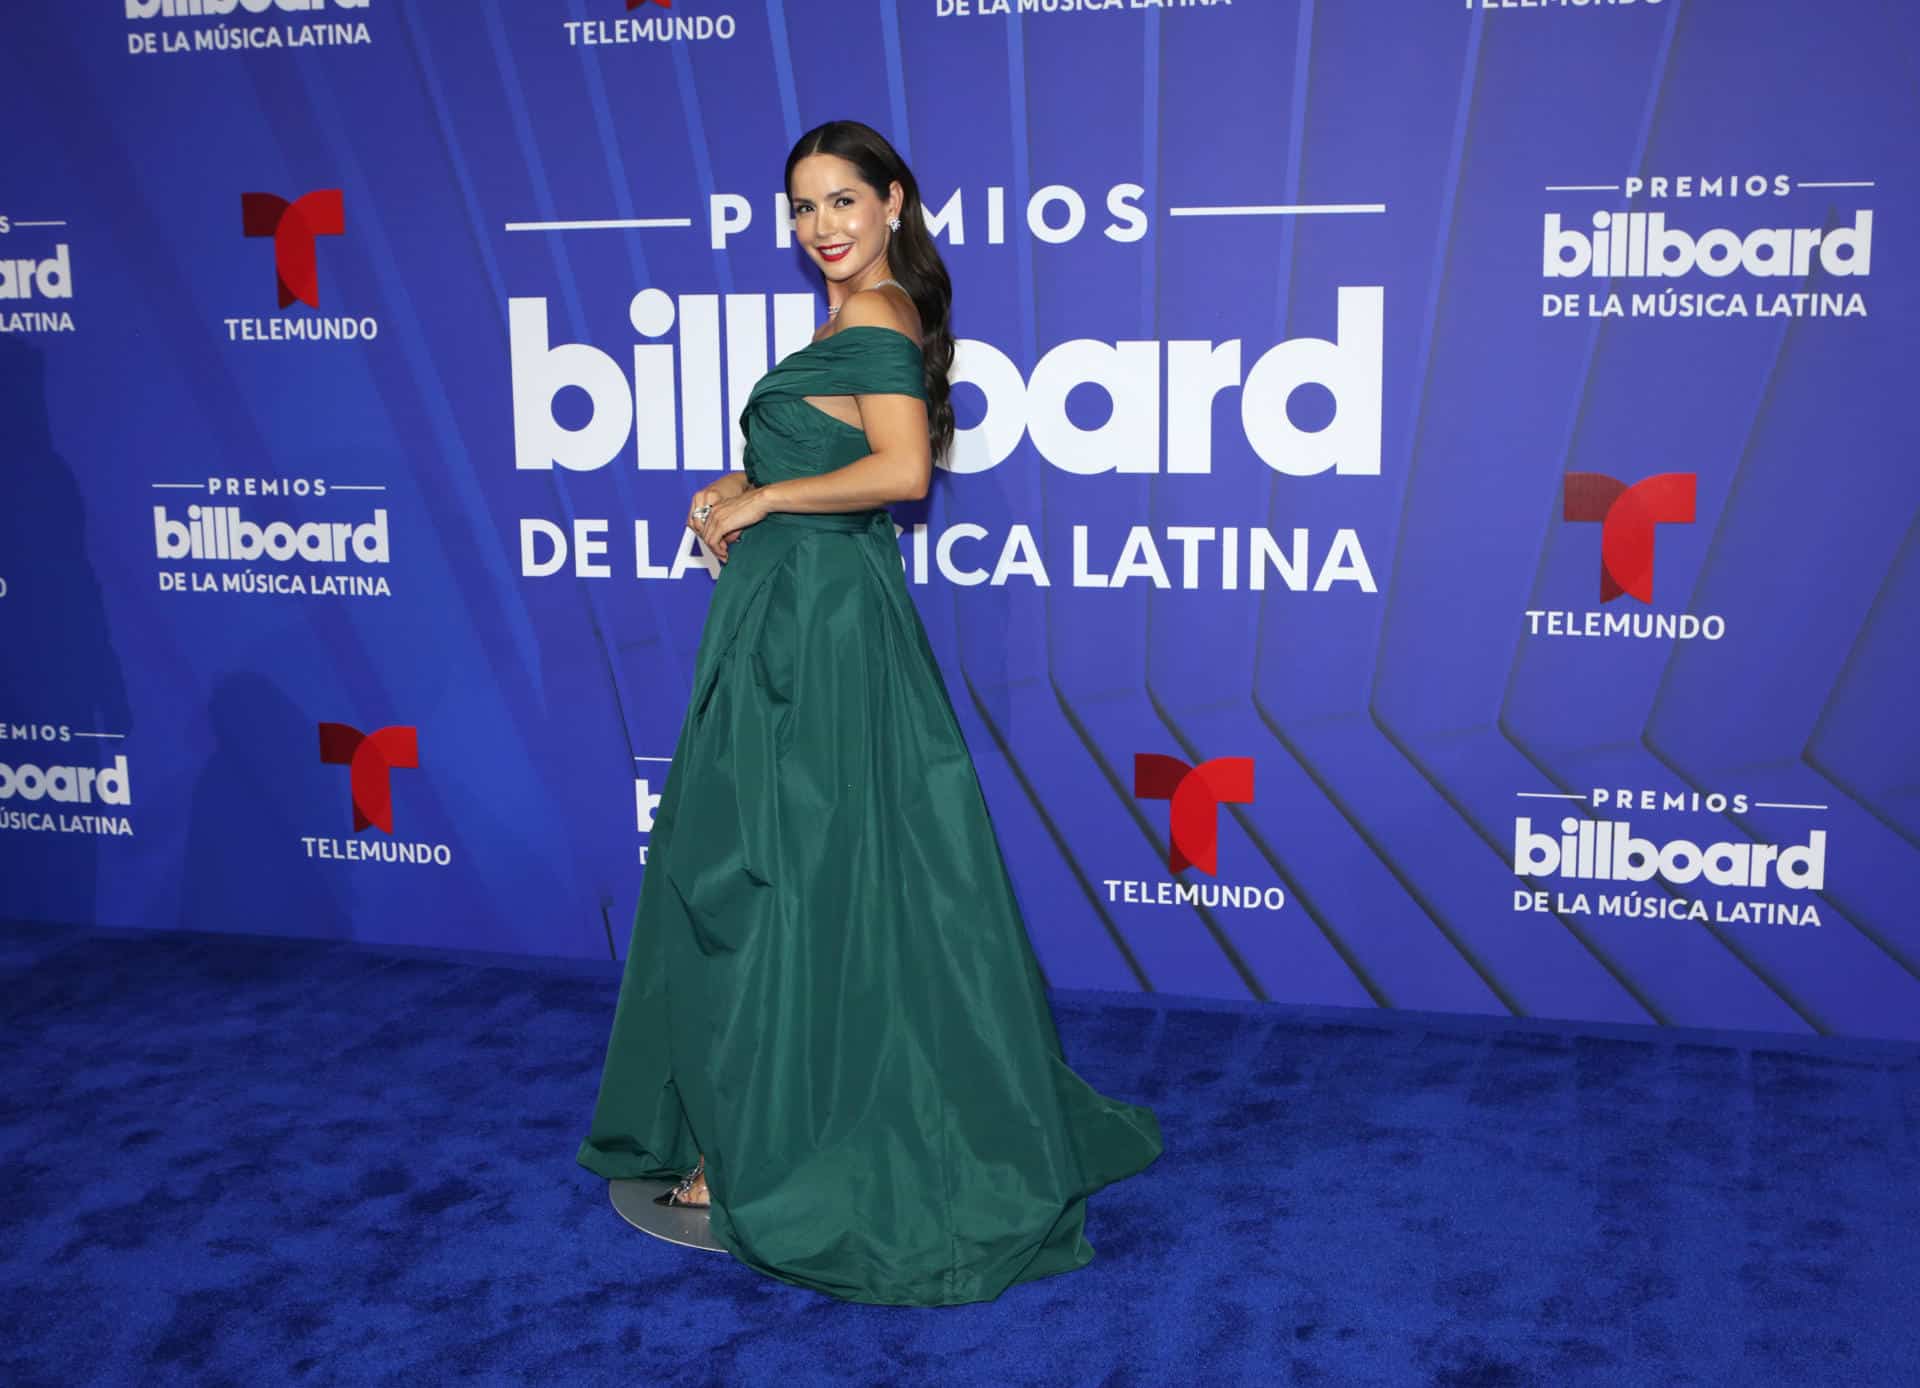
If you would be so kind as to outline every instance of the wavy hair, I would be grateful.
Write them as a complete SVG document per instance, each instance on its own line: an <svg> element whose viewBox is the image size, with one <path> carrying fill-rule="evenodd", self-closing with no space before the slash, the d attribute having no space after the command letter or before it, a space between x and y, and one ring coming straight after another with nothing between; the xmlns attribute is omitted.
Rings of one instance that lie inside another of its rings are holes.
<svg viewBox="0 0 1920 1388"><path fill-rule="evenodd" d="M887 140L872 128L858 121L838 120L819 125L802 136L786 158L784 184L790 196L793 170L801 160L815 154L829 154L849 162L884 201L894 181L902 185L901 229L892 236L888 255L900 284L913 300L921 317L925 391L927 396L930 451L936 462L945 456L951 445L955 429L949 379L956 344L950 326L951 280L926 225L916 177Z"/></svg>

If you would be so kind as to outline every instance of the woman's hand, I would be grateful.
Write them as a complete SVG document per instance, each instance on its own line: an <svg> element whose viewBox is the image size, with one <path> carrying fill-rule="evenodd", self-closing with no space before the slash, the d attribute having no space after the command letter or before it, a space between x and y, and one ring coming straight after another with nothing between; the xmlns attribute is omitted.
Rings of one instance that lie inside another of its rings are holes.
<svg viewBox="0 0 1920 1388"><path fill-rule="evenodd" d="M701 526L693 513L702 506L715 506L748 490L749 484L746 474L742 471L728 472L711 484L696 492L690 500L686 526L699 533Z"/></svg>
<svg viewBox="0 0 1920 1388"><path fill-rule="evenodd" d="M729 546L746 529L762 520L771 509L763 488L728 489L733 493L711 502L712 508L703 522L690 521L706 547L720 562L725 563ZM714 488L699 494L704 497ZM696 504L702 504L696 496Z"/></svg>
<svg viewBox="0 0 1920 1388"><path fill-rule="evenodd" d="M685 525L708 543L709 550L713 548L712 542L707 540L704 522L695 514L703 506L709 508L709 518L723 503L738 497L751 489L745 472L729 472L713 483L696 492L691 499Z"/></svg>

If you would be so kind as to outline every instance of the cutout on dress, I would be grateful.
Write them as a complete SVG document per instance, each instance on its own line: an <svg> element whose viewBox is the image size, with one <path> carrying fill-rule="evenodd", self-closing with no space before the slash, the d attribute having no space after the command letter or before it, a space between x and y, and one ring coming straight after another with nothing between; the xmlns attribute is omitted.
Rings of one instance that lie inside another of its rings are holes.
<svg viewBox="0 0 1920 1388"><path fill-rule="evenodd" d="M811 395L802 397L805 403L846 425L856 429L865 430L855 397L849 395L838 395L824 396Z"/></svg>

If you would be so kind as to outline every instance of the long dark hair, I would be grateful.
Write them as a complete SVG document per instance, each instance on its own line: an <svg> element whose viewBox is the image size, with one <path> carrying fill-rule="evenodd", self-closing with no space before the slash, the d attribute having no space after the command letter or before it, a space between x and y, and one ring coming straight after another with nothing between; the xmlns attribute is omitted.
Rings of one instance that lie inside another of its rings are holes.
<svg viewBox="0 0 1920 1388"><path fill-rule="evenodd" d="M874 129L858 121L838 120L819 125L802 136L786 159L784 184L790 196L793 171L799 160L815 154L828 154L848 161L884 201L895 180L903 189L900 230L892 235L889 258L897 279L915 303L921 317L925 391L927 399L930 449L936 462L944 457L952 442L954 426L949 380L955 345L950 326L951 280L925 224L920 193L913 173L887 140Z"/></svg>

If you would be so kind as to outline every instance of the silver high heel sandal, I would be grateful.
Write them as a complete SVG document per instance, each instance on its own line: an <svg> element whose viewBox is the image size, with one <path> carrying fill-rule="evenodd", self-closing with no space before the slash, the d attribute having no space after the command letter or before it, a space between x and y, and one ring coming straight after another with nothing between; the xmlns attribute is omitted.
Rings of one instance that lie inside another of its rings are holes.
<svg viewBox="0 0 1920 1388"><path fill-rule="evenodd" d="M661 1206L705 1209L710 1208L710 1200L694 1201L687 1198L695 1185L704 1175L704 1158L703 1154L693 1170L671 1189L654 1198L654 1203Z"/></svg>

